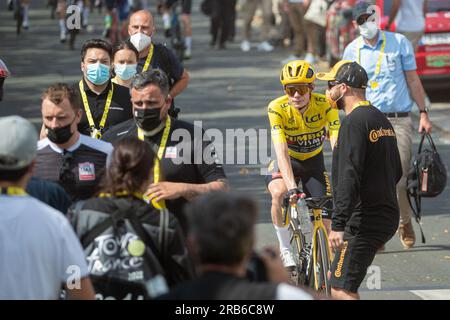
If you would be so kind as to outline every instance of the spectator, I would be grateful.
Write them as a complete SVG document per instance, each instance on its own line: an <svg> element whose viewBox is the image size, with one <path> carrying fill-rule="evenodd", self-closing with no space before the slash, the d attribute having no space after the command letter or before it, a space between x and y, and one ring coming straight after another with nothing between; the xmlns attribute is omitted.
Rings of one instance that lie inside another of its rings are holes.
<svg viewBox="0 0 450 320"><path fill-rule="evenodd" d="M189 282L179 285L166 295L160 297L160 299L205 300L312 300L312 296L299 288L287 285L288 277L279 257L274 248L266 248L260 254L266 269L267 282L251 282L245 278L247 266L254 250L255 236L254 228L258 212L254 202L245 197L215 192L204 196L188 206L186 211L189 223L188 242L196 260L199 277Z"/></svg>
<svg viewBox="0 0 450 320"><path fill-rule="evenodd" d="M302 0L284 0L288 8L289 20L294 33L294 50L293 54L286 59L282 61L282 64L286 64L288 62L292 60L302 60L305 53L305 32L304 15L308 8L306 3Z"/></svg>
<svg viewBox="0 0 450 320"><path fill-rule="evenodd" d="M124 41L115 48L113 52L113 69L116 76L111 81L125 87L130 88L132 77L136 74L137 70L137 62L139 58L139 53L129 41Z"/></svg>
<svg viewBox="0 0 450 320"><path fill-rule="evenodd" d="M58 299L61 287L63 284L69 299L94 299L94 293L81 247L73 231L65 217L59 212L39 201L27 195L24 189L32 174L35 163L37 134L33 126L29 121L17 116L0 118L0 186L0 237L2 241L0 247L0 299ZM73 277L76 273L80 277Z"/></svg>
<svg viewBox="0 0 450 320"><path fill-rule="evenodd" d="M225 49L226 45L226 41L233 37L231 33L233 28L232 25L234 22L233 13L235 10L236 0L212 0L211 27L211 33L212 37L210 45L214 47L218 41L220 49Z"/></svg>
<svg viewBox="0 0 450 320"><path fill-rule="evenodd" d="M47 88L42 95L42 116L47 138L39 140L35 176L58 183L65 189L72 201L76 201L92 197L96 189L106 163L107 156L112 152L111 144L80 134L77 128L82 115L78 93L66 84L58 83Z"/></svg>
<svg viewBox="0 0 450 320"><path fill-rule="evenodd" d="M419 41L424 33L425 27L425 21L427 10L428 0L393 0L388 22L385 29L389 31L392 24L395 20L396 27L396 31L404 35L412 44L415 52L417 50Z"/></svg>
<svg viewBox="0 0 450 320"><path fill-rule="evenodd" d="M5 79L10 76L10 73L5 63L0 59L0 101L2 101L3 97L3 87Z"/></svg>
<svg viewBox="0 0 450 320"><path fill-rule="evenodd" d="M325 43L326 19L328 4L326 0L305 0L305 4L308 8L304 17L305 21L305 29L309 31L306 32L307 44L307 53L305 57L305 60L312 64L316 63L324 53Z"/></svg>
<svg viewBox="0 0 450 320"><path fill-rule="evenodd" d="M138 297L137 292L132 290L137 286L142 288L152 277L156 271L146 258L144 252L137 254L132 250L132 246L138 241L146 246L157 258L158 267L162 269L169 285L173 285L181 281L189 279L193 276L192 265L180 226L177 219L169 212L167 216L168 222L167 238L164 245L160 239L163 235L160 229L161 220L164 213L145 202L143 196L150 182L155 155L149 143L133 137L128 137L118 142L111 157L111 163L107 170L101 185L101 192L99 197L92 198L76 206L71 215L72 224L79 238L82 239L86 257L89 262L89 271L93 278L94 285L99 293L104 297L111 296L121 300L126 296ZM121 286L125 291L121 290L122 296L111 288L107 289L97 283L96 279L105 281L105 277L111 279L113 273L116 275L125 274L124 281ZM99 243L104 243L117 249L117 253L103 254L103 248L99 247ZM147 239L139 232L146 232L158 251L152 251L152 247L147 244ZM123 268L121 262L125 260L133 259L128 268ZM134 222L142 225L143 231L136 229ZM108 225L100 229L105 221L111 221ZM99 268L108 265L112 268ZM133 278L129 275L141 275ZM128 227L123 227L123 221Z"/></svg>
<svg viewBox="0 0 450 320"><path fill-rule="evenodd" d="M137 70L138 73L149 70L149 67L162 69L167 75L169 79L170 90L169 95L172 101L170 111L170 115L176 118L179 110L176 110L173 99L184 91L188 85L189 81L189 74L172 51L163 45L157 43L153 44L152 37L155 31L156 31L152 14L147 10L141 10L131 14L128 30L131 42L139 52L139 58Z"/></svg>
<svg viewBox="0 0 450 320"><path fill-rule="evenodd" d="M119 125L105 136L106 141L114 142L128 136L138 137L142 140L148 141L157 152L159 160L155 165L153 183L149 186L147 193L153 201L166 203L168 209L176 215L185 231L186 222L183 212L183 206L201 194L216 190L225 190L227 185L225 174L209 139L204 138L199 142L193 130L201 130L190 123L173 119L168 114L168 110L171 104L171 99L168 95L169 89L168 79L164 72L159 69L151 69L138 75L133 79L131 92L133 107L134 120ZM181 143L179 133L184 133Z"/></svg>
<svg viewBox="0 0 450 320"><path fill-rule="evenodd" d="M386 115L392 124L397 135L397 141L401 159L403 172L402 178L397 186L397 193L400 210L400 219L399 234L402 245L407 249L412 247L415 243L415 235L411 219L411 209L408 199L406 188L406 177L409 171L412 149L412 121L410 115L414 100L420 112L419 131L431 132L432 126L428 116L428 110L425 100L425 92L416 71L417 67L413 49L411 44L403 35L380 30L374 18L375 12L369 3L362 1L356 4L353 11L353 22L362 35L353 41L345 48L344 59L359 62L368 74L369 83L366 93L369 101Z"/></svg>
<svg viewBox="0 0 450 320"><path fill-rule="evenodd" d="M262 16L263 20L261 32L261 36L262 42L258 46L258 50L268 52L273 51L273 46L269 43L271 26L272 26L272 0L246 0L242 8L244 17L244 29L243 40L241 44L241 51L247 52L251 50L251 46L250 42L251 36L251 25L257 9L260 7L262 11Z"/></svg>
<svg viewBox="0 0 450 320"><path fill-rule="evenodd" d="M26 192L35 198L43 202L64 214L66 214L71 204L70 198L63 188L56 183L48 181L36 177L32 177L28 183L26 188Z"/></svg>

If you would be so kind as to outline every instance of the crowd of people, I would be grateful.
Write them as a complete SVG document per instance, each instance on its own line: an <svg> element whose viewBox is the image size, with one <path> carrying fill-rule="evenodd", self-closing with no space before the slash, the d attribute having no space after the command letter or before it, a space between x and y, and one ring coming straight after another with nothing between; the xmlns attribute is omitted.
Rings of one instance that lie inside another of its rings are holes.
<svg viewBox="0 0 450 320"><path fill-rule="evenodd" d="M423 87L417 75L413 44L403 35L382 30L371 20L375 12L368 2L360 1L353 7L352 18L361 35L346 47L343 60L324 73L315 73L312 58L318 50L317 34L308 42L309 58L303 46L305 39L296 31L310 29L320 32L321 21L308 22L308 12L319 2L289 0L280 4L292 24L295 53L280 71L280 81L285 94L269 103L267 111L276 157L269 166L266 182L272 200L271 215L279 245L266 248L257 255L265 265L266 281L252 282L245 275L255 249L255 224L258 212L255 202L243 196L230 193L227 177L211 140L194 134L204 129L177 118L179 110L173 100L188 87L189 74L171 50L151 39L156 29L150 10L137 10L131 15L127 26L128 38L114 47L104 39L90 39L83 44L80 57L82 76L77 84L56 83L43 90L41 97L42 126L39 135L30 122L16 115L0 118L0 238L6 239L0 248L1 286L0 299L150 299L317 299L324 298L304 288L289 284L288 272L296 265L290 247L291 234L282 216L283 201L295 203L303 192L308 196L334 195L334 210L323 210L330 246L335 253L330 272L332 297L338 299L359 299L358 290L376 254L397 231L404 248L410 248L416 243L404 184L411 156L412 126L410 115L414 100L420 112L419 132L431 130ZM262 6L264 27L259 50L271 51L272 1L248 0L241 49L249 52L251 23L257 7ZM213 44L224 45L235 33L222 19L214 22ZM328 138L333 152L331 183L324 162L323 145ZM315 93L315 79L328 82L326 94ZM183 1L183 14L190 14L189 1ZM180 129L192 139L178 140ZM5 77L10 73L0 62ZM165 13L170 4L164 3L161 8ZM341 122L338 111L346 114Z"/></svg>

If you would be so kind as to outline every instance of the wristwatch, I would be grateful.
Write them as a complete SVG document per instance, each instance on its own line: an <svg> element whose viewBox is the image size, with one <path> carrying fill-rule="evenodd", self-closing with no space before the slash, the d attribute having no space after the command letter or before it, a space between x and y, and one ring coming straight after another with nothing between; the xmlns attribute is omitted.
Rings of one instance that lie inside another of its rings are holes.
<svg viewBox="0 0 450 320"><path fill-rule="evenodd" d="M428 113L429 110L428 107L426 107L422 110L419 110L420 113Z"/></svg>

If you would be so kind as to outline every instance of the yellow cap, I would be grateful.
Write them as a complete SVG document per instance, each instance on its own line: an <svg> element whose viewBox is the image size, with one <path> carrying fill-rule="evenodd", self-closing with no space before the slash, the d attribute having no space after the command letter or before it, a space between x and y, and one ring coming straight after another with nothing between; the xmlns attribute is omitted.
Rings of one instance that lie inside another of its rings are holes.
<svg viewBox="0 0 450 320"><path fill-rule="evenodd" d="M324 72L319 73L316 75L317 79L325 81L332 81L336 80L336 76L340 68L344 65L350 63L352 63L352 61L348 60L341 60L333 66L333 67L328 73Z"/></svg>

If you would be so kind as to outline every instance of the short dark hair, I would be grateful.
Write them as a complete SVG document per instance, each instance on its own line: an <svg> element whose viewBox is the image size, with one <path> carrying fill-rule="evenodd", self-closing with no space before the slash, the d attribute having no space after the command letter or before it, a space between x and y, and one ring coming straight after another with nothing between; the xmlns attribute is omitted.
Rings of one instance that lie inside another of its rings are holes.
<svg viewBox="0 0 450 320"><path fill-rule="evenodd" d="M114 194L125 191L131 193L140 191L143 183L147 181L152 173L155 157L156 156L151 146L148 142L142 141L135 137L125 137L115 144L111 158L111 162L102 180L100 188L102 192Z"/></svg>
<svg viewBox="0 0 450 320"><path fill-rule="evenodd" d="M111 62L113 56L112 51L112 47L110 43L102 39L90 39L85 42L82 47L81 52L81 61L83 62L86 55L87 50L91 48L96 48L105 50L108 54L110 58Z"/></svg>
<svg viewBox="0 0 450 320"><path fill-rule="evenodd" d="M188 232L194 239L196 251L200 264L219 264L231 266L241 263L247 254L252 250L254 243L254 226L258 213L256 203L247 197L221 192L213 192L201 197L188 205L185 210L189 224L188 228Z"/></svg>
<svg viewBox="0 0 450 320"><path fill-rule="evenodd" d="M113 56L112 60L114 60L116 53L121 50L127 49L133 51L135 54L138 61L139 59L139 52L129 40L127 40L122 42L115 47L114 48L113 52Z"/></svg>
<svg viewBox="0 0 450 320"><path fill-rule="evenodd" d="M17 182L25 176L28 172L30 168L30 164L24 168L13 170L0 170L0 181L15 182Z"/></svg>
<svg viewBox="0 0 450 320"><path fill-rule="evenodd" d="M68 99L71 106L76 113L81 109L81 100L79 94L75 88L65 83L54 83L44 91L41 96L41 100L48 99L55 104L58 105L66 98Z"/></svg>
<svg viewBox="0 0 450 320"><path fill-rule="evenodd" d="M138 90L140 90L151 84L156 86L160 88L164 96L167 96L170 90L168 77L165 72L158 68L152 69L135 75L132 79L131 88Z"/></svg>

